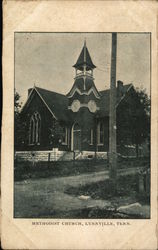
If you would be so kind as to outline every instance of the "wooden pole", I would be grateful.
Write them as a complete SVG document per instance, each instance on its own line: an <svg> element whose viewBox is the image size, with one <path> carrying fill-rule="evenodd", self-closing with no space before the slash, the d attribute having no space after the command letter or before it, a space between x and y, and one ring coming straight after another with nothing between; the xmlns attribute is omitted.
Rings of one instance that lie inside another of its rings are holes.
<svg viewBox="0 0 158 250"><path fill-rule="evenodd" d="M94 139L95 145L95 162L97 159L97 116L95 116L95 121L94 119L95 123L95 139L94 137L95 141Z"/></svg>
<svg viewBox="0 0 158 250"><path fill-rule="evenodd" d="M116 68L117 48L117 33L112 33L112 42L111 61L111 73L110 92L110 105L109 124L109 162L110 172L111 190L112 192L116 192L117 188L117 184L116 180L117 176L117 156L116 137Z"/></svg>

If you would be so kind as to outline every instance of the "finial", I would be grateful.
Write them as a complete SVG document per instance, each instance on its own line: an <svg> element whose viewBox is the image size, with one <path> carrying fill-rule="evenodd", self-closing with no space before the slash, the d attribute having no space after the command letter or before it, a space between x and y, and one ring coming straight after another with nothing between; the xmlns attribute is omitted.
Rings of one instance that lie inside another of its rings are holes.
<svg viewBox="0 0 158 250"><path fill-rule="evenodd" d="M84 62L86 62L86 37L84 40Z"/></svg>
<svg viewBox="0 0 158 250"><path fill-rule="evenodd" d="M37 84L35 80L34 84L34 88L37 87Z"/></svg>
<svg viewBox="0 0 158 250"><path fill-rule="evenodd" d="M86 47L86 37L84 40L84 47Z"/></svg>

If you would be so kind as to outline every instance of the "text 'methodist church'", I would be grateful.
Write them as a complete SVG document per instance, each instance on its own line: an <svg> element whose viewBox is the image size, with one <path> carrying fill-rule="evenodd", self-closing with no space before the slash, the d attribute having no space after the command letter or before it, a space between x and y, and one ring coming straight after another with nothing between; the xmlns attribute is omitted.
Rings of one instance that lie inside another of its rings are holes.
<svg viewBox="0 0 158 250"><path fill-rule="evenodd" d="M21 114L27 125L26 134L22 147L20 148L24 150L40 150L52 150L53 148L57 148L62 151L89 151L108 152L109 144L109 107L110 89L98 91L97 86L94 82L93 73L96 67L93 63L85 42L84 45L76 63L73 66L76 72L73 85L69 92L65 95L44 89L35 86L28 90L28 98L24 106L23 106ZM131 100L130 95L135 92L134 88L132 84L124 85L121 81L117 81L117 100L116 107L119 111L119 107L124 100Z"/></svg>

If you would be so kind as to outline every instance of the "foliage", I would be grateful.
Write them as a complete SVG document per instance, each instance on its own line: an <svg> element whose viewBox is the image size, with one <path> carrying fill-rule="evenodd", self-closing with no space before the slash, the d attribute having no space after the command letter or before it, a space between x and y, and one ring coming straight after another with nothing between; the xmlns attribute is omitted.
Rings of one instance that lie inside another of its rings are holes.
<svg viewBox="0 0 158 250"><path fill-rule="evenodd" d="M120 104L117 110L117 132L118 130L117 136L118 144L121 145L127 145L131 144L131 142L136 145L137 155L138 153L138 146L140 145L147 140L149 144L150 132L150 99L144 89L138 89L134 90L134 88L130 95L127 95Z"/></svg>
<svg viewBox="0 0 158 250"><path fill-rule="evenodd" d="M63 139L65 135L64 126L63 124L59 124L59 122L58 122L54 120L53 119L52 125L49 129L49 144L53 146L51 147L58 147L63 141Z"/></svg>
<svg viewBox="0 0 158 250"><path fill-rule="evenodd" d="M20 101L20 97L19 93L15 90L14 95L14 111L15 115L19 116L21 105L22 103Z"/></svg>
<svg viewBox="0 0 158 250"><path fill-rule="evenodd" d="M143 109L145 113L149 118L150 116L151 102L150 98L146 92L146 91L145 89L141 89L137 88L136 91L138 98L139 99Z"/></svg>
<svg viewBox="0 0 158 250"><path fill-rule="evenodd" d="M14 141L15 149L20 146L24 144L25 136L26 131L25 126L26 125L24 121L22 121L20 111L22 103L20 101L20 97L19 93L15 90L14 97Z"/></svg>

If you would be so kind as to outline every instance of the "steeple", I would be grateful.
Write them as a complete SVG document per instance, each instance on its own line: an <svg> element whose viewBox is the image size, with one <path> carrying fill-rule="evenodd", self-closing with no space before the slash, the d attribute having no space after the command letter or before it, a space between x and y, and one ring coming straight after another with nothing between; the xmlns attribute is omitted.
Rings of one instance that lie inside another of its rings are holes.
<svg viewBox="0 0 158 250"><path fill-rule="evenodd" d="M98 103L100 99L100 95L94 83L93 73L93 69L97 67L93 64L93 63L86 45L86 41L85 39L83 47L76 63L73 67L76 69L76 74L74 83L70 91L67 95L69 99L69 103L68 108L74 112L78 112L81 108L88 108L91 113L95 113L99 108Z"/></svg>
<svg viewBox="0 0 158 250"><path fill-rule="evenodd" d="M73 65L74 69L75 67L77 71L78 70L83 71L84 69L84 65L86 70L87 71L92 70L97 67L93 64L93 63L88 50L86 44L86 39L84 42L84 45L81 52L75 65Z"/></svg>
<svg viewBox="0 0 158 250"><path fill-rule="evenodd" d="M86 40L85 38L84 45L84 62L86 62Z"/></svg>

